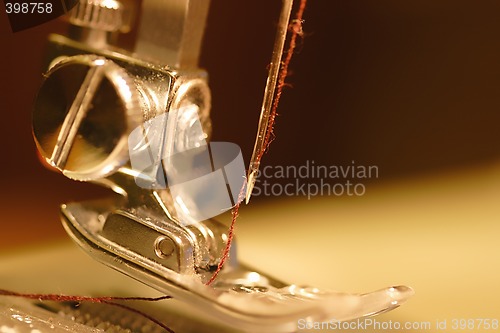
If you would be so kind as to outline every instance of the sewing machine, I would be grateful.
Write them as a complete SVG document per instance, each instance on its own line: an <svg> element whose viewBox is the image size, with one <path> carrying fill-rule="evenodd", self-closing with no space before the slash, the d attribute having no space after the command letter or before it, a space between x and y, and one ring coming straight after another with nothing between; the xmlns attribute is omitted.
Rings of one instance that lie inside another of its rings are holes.
<svg viewBox="0 0 500 333"><path fill-rule="evenodd" d="M96 259L163 293L171 295L185 306L184 312L196 311L196 316L217 320L227 326L248 331L297 331L301 319L309 322L347 320L379 313L397 307L412 291L403 287L385 289L379 292L362 295L325 292L315 288L303 288L281 282L286 276L277 279L239 263L235 246L226 266L212 286L205 285L214 272L228 239L227 226L212 219L188 221L181 213L182 206L172 196L164 178L158 184L158 169L147 173L134 167L129 135L137 128L147 134L133 141L139 150L155 156L153 138L167 138L155 147L169 152L168 157L187 150L200 148L210 135L210 94L206 73L196 67L208 2L166 2L144 1L136 47L132 50L120 49L115 43L116 33L129 30L129 15L125 9L104 7L96 3L84 3L69 17L73 26L69 36L54 35L49 38L49 50L44 66L46 77L36 100L33 121L34 136L43 159L70 179L93 182L111 189L117 193L112 199L64 204L61 213L65 228L75 242ZM87 262L93 275L106 276L103 286L128 286L130 279L118 277ZM110 11L91 20L83 14L94 11ZM134 285L131 289L147 296L152 290ZM72 322L62 318L54 324L64 327ZM27 307L28 311L38 311L20 303L19 308ZM199 206L193 205L187 211L192 212ZM160 117L168 112L168 119ZM166 32L158 36L157 30ZM176 168L176 163L166 165ZM57 268L50 272L56 275Z"/></svg>

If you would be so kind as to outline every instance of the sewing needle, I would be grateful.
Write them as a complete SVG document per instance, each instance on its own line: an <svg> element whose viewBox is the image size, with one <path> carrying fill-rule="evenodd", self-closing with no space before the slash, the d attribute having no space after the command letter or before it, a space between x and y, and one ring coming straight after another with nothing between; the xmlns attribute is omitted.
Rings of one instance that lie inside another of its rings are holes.
<svg viewBox="0 0 500 333"><path fill-rule="evenodd" d="M289 22L293 3L293 0L283 0L279 21L270 64L268 76L265 88L263 100L256 139L252 156L249 167L247 178L246 203L248 204L257 178L260 165L260 161L267 144L266 138L270 130L269 125L269 119L276 89L284 46L286 39Z"/></svg>

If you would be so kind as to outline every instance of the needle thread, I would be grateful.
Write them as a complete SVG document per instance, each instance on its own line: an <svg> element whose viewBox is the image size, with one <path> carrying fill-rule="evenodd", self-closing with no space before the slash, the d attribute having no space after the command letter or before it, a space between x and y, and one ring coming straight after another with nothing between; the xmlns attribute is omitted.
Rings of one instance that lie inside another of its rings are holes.
<svg viewBox="0 0 500 333"><path fill-rule="evenodd" d="M137 314L147 319L166 330L168 333L175 333L172 329L155 318L141 311L127 305L115 302L118 301L145 301L152 302L170 299L173 297L167 295L156 297L119 297L111 296L95 297L71 295L51 294L21 293L0 289L0 296L10 296L19 297L41 301L71 302L88 302L105 304L122 308L126 310Z"/></svg>
<svg viewBox="0 0 500 333"><path fill-rule="evenodd" d="M285 81L288 75L289 66L297 44L297 37L303 35L302 25L303 21L303 15L306 6L307 0L301 0L295 19L290 24L288 29L292 31L286 56L282 63L279 74L277 85L276 94L273 102L265 140L265 149L259 153L257 162L259 162L262 156L272 142L271 135L274 136L273 131L277 110L283 90L286 85ZM236 221L239 215L240 204L245 196L245 188L247 185L252 186L251 183L244 182L239 194L237 203L232 211L232 218L228 233L228 240L216 270L209 281L205 284L211 285L214 281L222 269L229 256L234 234Z"/></svg>
<svg viewBox="0 0 500 333"><path fill-rule="evenodd" d="M268 129L266 132L266 137L264 143L265 147L256 158L259 163L265 152L266 153L275 137L274 131L274 127L277 114L277 110L282 96L283 90L287 85L285 81L288 76L290 64L297 45L297 37L303 35L302 25L303 21L303 15L306 6L307 0L301 0L295 19L290 23L289 28L292 31L288 47L285 58L282 62L275 95L272 106L269 118Z"/></svg>
<svg viewBox="0 0 500 333"><path fill-rule="evenodd" d="M78 296L70 295L48 294L25 293L21 293L0 289L0 296L12 296L21 297L29 299L39 300L54 301L74 301L78 302L87 301L97 303L108 301L158 301L173 298L170 296L161 296L152 298L148 297L124 297L106 296L100 297Z"/></svg>
<svg viewBox="0 0 500 333"><path fill-rule="evenodd" d="M274 128L277 111L284 87L289 85L285 82L289 72L289 67L297 45L297 37L303 37L303 31L302 27L303 21L303 15L307 4L307 0L301 0L295 17L292 21L288 22L288 30L291 31L291 35L287 51L281 55L281 64L276 85L276 87L271 87L270 91L275 91L272 97L271 108L267 116L265 129L261 132L262 118L261 114L261 122L259 126L258 134L248 173L248 185L246 196L246 203L249 202L256 179L261 160L263 156L268 150L271 143L275 139ZM265 108L261 111L265 114ZM286 54L284 60L282 56ZM263 133L264 138L260 137ZM264 102L266 102L266 95Z"/></svg>
<svg viewBox="0 0 500 333"><path fill-rule="evenodd" d="M235 228L236 221L239 215L239 211L240 205L243 199L245 194L245 190L247 183L245 180L239 194L237 203L234 207L231 212L232 217L228 232L228 237L227 242L220 259L216 270L212 276L206 284L207 285L211 285L215 280L222 269L226 262L229 257L233 239L234 238Z"/></svg>

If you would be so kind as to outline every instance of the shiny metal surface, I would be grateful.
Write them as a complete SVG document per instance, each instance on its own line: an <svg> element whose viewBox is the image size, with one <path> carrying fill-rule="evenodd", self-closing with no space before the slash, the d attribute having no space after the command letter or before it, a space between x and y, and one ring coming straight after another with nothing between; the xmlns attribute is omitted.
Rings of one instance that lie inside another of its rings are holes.
<svg viewBox="0 0 500 333"><path fill-rule="evenodd" d="M127 9L121 1L113 0L94 0L90 1L82 0L76 6L69 14L69 20L73 25L96 30L113 32L114 31L119 31L126 32L130 29L129 14L127 14Z"/></svg>
<svg viewBox="0 0 500 333"><path fill-rule="evenodd" d="M69 178L86 181L102 178L117 170L128 159L127 144L127 133L138 124L140 119L139 96L132 77L116 64L102 57L81 55L64 59L50 69L36 99L33 117L33 131L39 151L49 164L60 170Z"/></svg>
<svg viewBox="0 0 500 333"><path fill-rule="evenodd" d="M207 85L205 71L190 67L189 72L181 71L177 62L167 58L168 66L147 62L123 50L109 48L97 49L93 43L52 35L51 39L50 64L36 101L33 120L34 136L41 153L48 163L68 177L76 180L89 181L108 187L123 197L120 207L109 209L95 220L93 227L101 223L102 229L99 237L134 254L134 260L138 262L151 260L181 275L198 274L208 277L211 271L217 264L227 239L225 227L214 221L209 221L185 225L178 220L168 188L149 189L138 186L136 179L140 171L131 168L127 146L129 133L136 128L145 130L144 124L166 113L172 118L171 122L150 129L148 135L157 139L160 144L155 149L146 141L143 147L156 156L171 156L174 152L198 147L210 135L210 91ZM143 29L146 21L162 22L157 19L148 18L148 10L154 13L159 11L176 13L181 2L162 3L158 9L159 3L144 1ZM194 1L183 2L186 16L181 22L192 24L202 33L204 27L191 15L199 15L206 4L202 20L206 16L207 2L201 7ZM90 1L79 6L90 13L102 4ZM192 121L199 118L203 131L193 135ZM181 33L181 40L189 40L189 50L195 51L194 40ZM85 19L94 24L85 28L99 29L96 19L83 15ZM82 223L89 219L88 215L79 215L73 220ZM195 34L194 30L187 25L185 34ZM184 54L183 45L177 45L180 54ZM197 43L202 43L200 34Z"/></svg>
<svg viewBox="0 0 500 333"><path fill-rule="evenodd" d="M131 3L117 0L80 0L76 6L70 11L68 19L72 26L68 34L74 39L96 48L103 49L109 48L116 44L120 33L127 33L130 31L132 22L132 12Z"/></svg>
<svg viewBox="0 0 500 333"><path fill-rule="evenodd" d="M144 0L142 6L142 15L135 52L139 57L170 65L176 68L185 69L191 69L198 67L198 60L201 48L201 44L207 15L210 2L209 0Z"/></svg>

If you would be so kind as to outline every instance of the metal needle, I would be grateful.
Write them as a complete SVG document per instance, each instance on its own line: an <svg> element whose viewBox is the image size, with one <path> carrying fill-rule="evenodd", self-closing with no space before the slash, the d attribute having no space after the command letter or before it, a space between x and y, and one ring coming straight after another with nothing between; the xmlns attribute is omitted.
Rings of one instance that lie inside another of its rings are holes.
<svg viewBox="0 0 500 333"><path fill-rule="evenodd" d="M266 148L266 137L269 130L269 120L277 83L284 46L286 39L287 33L293 2L293 0L283 0L283 3L278 24L277 33L274 44L271 62L265 89L263 101L256 140L247 176L246 203L249 202L255 183L258 173L261 158L263 153Z"/></svg>

